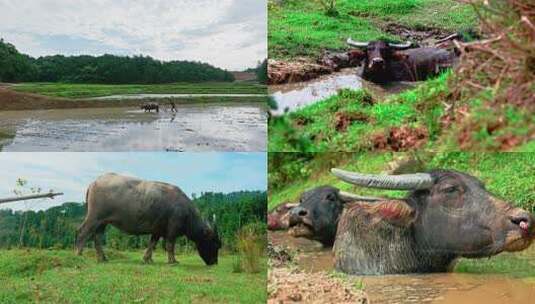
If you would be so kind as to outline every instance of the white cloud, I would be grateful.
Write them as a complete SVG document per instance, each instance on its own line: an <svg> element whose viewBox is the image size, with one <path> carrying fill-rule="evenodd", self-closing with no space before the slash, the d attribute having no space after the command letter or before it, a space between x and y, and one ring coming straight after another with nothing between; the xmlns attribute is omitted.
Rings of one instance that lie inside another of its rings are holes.
<svg viewBox="0 0 535 304"><path fill-rule="evenodd" d="M33 56L47 55L56 52L67 54L80 53L90 53L96 55L104 53L135 54L141 53L165 60L187 59L208 62L214 65L232 70L250 67L267 56L267 21L266 0L139 0L135 1L113 0L0 0L0 36L17 46L20 50ZM80 43L80 49L73 50L67 39L90 42L91 48L83 49L84 43Z"/></svg>

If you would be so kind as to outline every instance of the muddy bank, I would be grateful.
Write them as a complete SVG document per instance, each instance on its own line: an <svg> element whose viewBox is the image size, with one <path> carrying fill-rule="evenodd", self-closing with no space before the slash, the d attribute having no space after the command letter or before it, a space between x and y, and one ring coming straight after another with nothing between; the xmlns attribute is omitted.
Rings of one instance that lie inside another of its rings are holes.
<svg viewBox="0 0 535 304"><path fill-rule="evenodd" d="M215 96L210 94L200 94L203 96L193 96L193 94L177 94L180 96L167 96L170 94L157 98L160 94L146 94L151 96L125 95L84 99L74 99L51 97L37 94L17 92L10 89L9 86L0 86L0 111L36 110L57 109L96 108L136 107L145 101L156 101L166 105L171 101L180 104L207 103L250 102L266 102L266 96L251 94L246 95L236 94L224 94Z"/></svg>
<svg viewBox="0 0 535 304"><path fill-rule="evenodd" d="M202 104L178 105L176 113L164 109L158 113L144 113L141 109L129 107L113 108L67 109L21 111L0 111L0 132L10 135L3 142L2 150L9 151L164 151L266 151L267 129L266 125L267 117L265 106L258 103L228 103L223 105L215 104Z"/></svg>

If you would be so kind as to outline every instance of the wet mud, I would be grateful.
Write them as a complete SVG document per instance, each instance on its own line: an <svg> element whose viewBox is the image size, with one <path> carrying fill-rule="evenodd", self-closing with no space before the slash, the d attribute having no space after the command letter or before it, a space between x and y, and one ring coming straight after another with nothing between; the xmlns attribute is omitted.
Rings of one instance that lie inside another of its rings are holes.
<svg viewBox="0 0 535 304"><path fill-rule="evenodd" d="M502 304L509 303L531 303L535 295L535 278L525 278L515 277L515 274L497 274L459 273L447 273L376 276L343 276L343 280L355 284L361 285L370 304L371 303L402 304L417 303L438 303L443 304L476 303ZM321 247L319 243L302 239L295 239L283 231L269 231L269 240L272 245L285 248L293 254L293 260L295 271L299 273L307 273L313 276L331 273L334 269L333 253L330 249ZM531 265L535 266L535 248L531 248L521 253L507 253L501 254L519 257L529 260Z"/></svg>
<svg viewBox="0 0 535 304"><path fill-rule="evenodd" d="M0 111L0 132L11 135L0 146L5 151L160 151L164 150L173 151L265 151L267 131L266 124L267 116L265 106L257 103L240 103L238 104L223 104L179 105L176 114L165 108L158 113L145 113L138 108L129 107L113 108L66 109L23 111Z"/></svg>

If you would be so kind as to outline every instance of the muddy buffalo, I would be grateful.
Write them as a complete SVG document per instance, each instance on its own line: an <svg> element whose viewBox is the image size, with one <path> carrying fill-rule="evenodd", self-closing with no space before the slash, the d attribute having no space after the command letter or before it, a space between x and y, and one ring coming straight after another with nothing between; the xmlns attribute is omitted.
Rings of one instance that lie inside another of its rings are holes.
<svg viewBox="0 0 535 304"><path fill-rule="evenodd" d="M343 210L345 204L356 200L363 201L376 201L381 199L379 198L359 196L347 192L341 191L337 188L329 186L320 186L304 192L300 197L299 204L294 205L290 208L286 207L279 211L285 211L283 212L269 214L274 218L272 222L276 219L281 220L287 219L288 228L290 228L289 233L294 237L301 237L320 242L325 247L332 246L335 239L338 220Z"/></svg>
<svg viewBox="0 0 535 304"><path fill-rule="evenodd" d="M139 107L146 112L151 112L151 110L155 110L158 114L159 110L159 104L154 102L146 102L148 103L144 103Z"/></svg>
<svg viewBox="0 0 535 304"><path fill-rule="evenodd" d="M102 262L106 260L102 247L102 241L106 227L109 224L130 235L151 235L150 241L143 260L148 263L152 261L152 253L161 237L165 240L169 263L176 263L175 256L175 242L177 237L184 236L195 243L199 254L207 265L218 264L218 252L221 247L221 242L216 229L215 223L208 223L202 219L197 209L189 198L176 186L161 182L147 181L115 174L107 174L98 178L89 186L86 194L87 210L86 218L78 230L78 234L76 242L76 253L81 256L85 243L89 238L94 240L98 259Z"/></svg>
<svg viewBox="0 0 535 304"><path fill-rule="evenodd" d="M489 193L482 182L474 177L460 172L448 170L439 170L423 173L390 176L380 175L367 175L335 169L331 172L346 182L365 187L398 190L411 190L406 199L391 199L372 203L368 202L355 202L346 206L339 220L334 248L336 268L343 272L351 274L387 274L441 272L450 270L459 257L472 258L490 257L504 251L519 251L528 247L532 242L535 232L533 216L526 211L515 207Z"/></svg>
<svg viewBox="0 0 535 304"><path fill-rule="evenodd" d="M358 48L349 51L346 56L349 62L360 61L363 65L361 77L366 80L373 82L382 84L395 81L421 81L437 75L454 64L456 57L455 53L444 49L430 47L409 49L412 46L410 42L403 44L395 44L382 41L360 42L356 42L349 38L347 42L350 46Z"/></svg>

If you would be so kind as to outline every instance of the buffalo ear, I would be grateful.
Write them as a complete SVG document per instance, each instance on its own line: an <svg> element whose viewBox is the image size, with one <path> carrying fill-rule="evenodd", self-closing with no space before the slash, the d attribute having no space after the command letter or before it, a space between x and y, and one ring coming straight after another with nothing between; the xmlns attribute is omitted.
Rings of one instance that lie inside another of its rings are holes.
<svg viewBox="0 0 535 304"><path fill-rule="evenodd" d="M409 56L406 54L402 52L398 51L394 51L392 54L392 59L396 61L401 61L406 60Z"/></svg>
<svg viewBox="0 0 535 304"><path fill-rule="evenodd" d="M359 62L366 58L366 52L358 49L352 49L347 52L349 59L350 62L353 63L361 63Z"/></svg>
<svg viewBox="0 0 535 304"><path fill-rule="evenodd" d="M408 227L415 221L416 217L416 210L412 207L407 204L404 200L390 200L378 203L377 203L370 206L368 210L369 213L373 214L377 222L381 221L385 221L393 225L403 227Z"/></svg>

